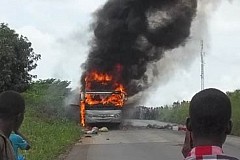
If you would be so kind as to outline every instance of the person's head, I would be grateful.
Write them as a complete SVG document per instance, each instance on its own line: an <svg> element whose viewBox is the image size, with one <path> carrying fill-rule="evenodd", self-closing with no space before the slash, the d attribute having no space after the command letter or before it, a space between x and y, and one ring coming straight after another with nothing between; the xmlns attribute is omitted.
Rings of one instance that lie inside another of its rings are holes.
<svg viewBox="0 0 240 160"><path fill-rule="evenodd" d="M211 141L212 140L220 144L223 144L226 138L226 134L230 134L232 128L231 117L231 103L229 98L226 94L221 91L217 89L211 88L209 88L201 91L194 95L190 103L189 112L190 119L189 117L187 121L187 126L188 130L192 132L195 139L203 139Z"/></svg>
<svg viewBox="0 0 240 160"><path fill-rule="evenodd" d="M9 128L10 130L10 128L15 131L16 130L18 130L23 121L25 109L25 102L23 98L18 92L12 91L5 91L0 94L0 118L2 122L10 123Z"/></svg>

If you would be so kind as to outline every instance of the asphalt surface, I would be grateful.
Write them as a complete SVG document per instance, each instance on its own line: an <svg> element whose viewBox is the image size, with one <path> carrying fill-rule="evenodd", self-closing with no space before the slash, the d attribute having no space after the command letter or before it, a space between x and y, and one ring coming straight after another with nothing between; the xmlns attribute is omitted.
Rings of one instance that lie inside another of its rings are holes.
<svg viewBox="0 0 240 160"><path fill-rule="evenodd" d="M184 159L181 153L181 148L183 143L184 137L184 131L176 131L165 129L146 129L147 124L154 124L163 125L167 124L155 121L148 121L130 120L126 122L128 127L118 130L111 130L108 132L101 132L97 135L93 135L90 137L84 137L77 143L73 147L69 152L63 159L66 160L171 160ZM240 159L240 137L229 136L223 148L226 154L232 155ZM129 124L136 126L137 127L129 127Z"/></svg>

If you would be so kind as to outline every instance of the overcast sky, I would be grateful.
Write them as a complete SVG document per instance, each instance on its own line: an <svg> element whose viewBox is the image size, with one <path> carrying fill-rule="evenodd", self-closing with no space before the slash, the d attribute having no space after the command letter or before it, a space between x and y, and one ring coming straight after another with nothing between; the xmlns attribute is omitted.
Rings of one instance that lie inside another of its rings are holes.
<svg viewBox="0 0 240 160"><path fill-rule="evenodd" d="M170 104L175 101L190 100L194 93L200 90L200 37L204 38L205 66L205 88L214 87L218 88L224 91L232 91L236 89L240 89L240 30L240 1L236 0L231 2L223 0L218 6L207 6L204 10L206 15L202 16L200 10L193 25L191 37L185 47L174 50L168 53L159 65L159 67L166 68L161 71L161 76L156 84L147 93L147 100L142 103L148 106L160 106L166 104ZM81 73L80 65L85 61L89 50L88 42L92 34L89 30L89 25L92 20L92 13L98 8L106 2L106 0L73 0L69 1L65 0L0 0L0 22L8 23L9 27L16 30L20 34L26 36L32 44L35 52L41 54L42 58L38 63L38 68L32 72L37 75L39 79L54 78L71 81L71 87L76 88L79 84ZM190 56L183 52L191 51L195 53ZM166 67L163 64L171 64Z"/></svg>

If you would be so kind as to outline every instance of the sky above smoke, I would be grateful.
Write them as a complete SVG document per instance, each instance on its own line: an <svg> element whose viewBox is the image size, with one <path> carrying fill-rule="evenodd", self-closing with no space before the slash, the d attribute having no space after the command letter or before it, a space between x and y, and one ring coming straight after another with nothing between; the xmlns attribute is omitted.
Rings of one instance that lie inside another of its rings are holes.
<svg viewBox="0 0 240 160"><path fill-rule="evenodd" d="M168 50L160 61L149 65L146 73L151 81L152 72L160 75L152 81L152 87L149 88L144 96L147 98L141 103L151 106L158 106L166 104L170 104L175 101L189 100L195 92L200 91L200 38L204 39L205 63L205 87L216 87L224 91L230 91L240 88L240 77L239 73L240 63L240 44L240 22L238 18L240 15L240 1L232 1L231 3L222 0L222 4L206 4L206 6L201 5L204 11L198 12L191 29L190 39L188 39L184 47L179 47L172 50ZM49 1L23 0L21 1L13 0L7 1L0 1L0 22L8 23L10 27L14 29L19 33L27 37L31 41L35 52L42 54L42 59L38 63L38 67L33 73L38 75L39 79L54 78L72 81L71 87L76 88L80 83L80 78L82 73L81 64L86 61L90 47L88 43L91 38L93 33L89 30L89 26L93 21L93 17L92 13L106 2L106 0L95 0ZM150 19L155 20L154 14L149 13ZM167 19L167 16L163 17Z"/></svg>

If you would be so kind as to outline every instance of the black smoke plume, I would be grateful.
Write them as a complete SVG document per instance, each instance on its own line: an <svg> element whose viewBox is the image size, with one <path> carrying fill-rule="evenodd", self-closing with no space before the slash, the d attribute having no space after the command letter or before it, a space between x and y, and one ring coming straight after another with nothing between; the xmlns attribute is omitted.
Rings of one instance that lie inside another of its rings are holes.
<svg viewBox="0 0 240 160"><path fill-rule="evenodd" d="M190 34L191 23L196 14L197 0L109 0L103 7L96 12L95 16L95 20L92 26L94 32L94 36L91 42L91 49L87 61L83 64L84 72L81 79L83 83L86 74L94 70L105 73L111 74L126 87L128 95L132 96L145 89L150 86L146 73L148 65L154 62L159 61L166 50L170 50L185 44L186 41Z"/></svg>

